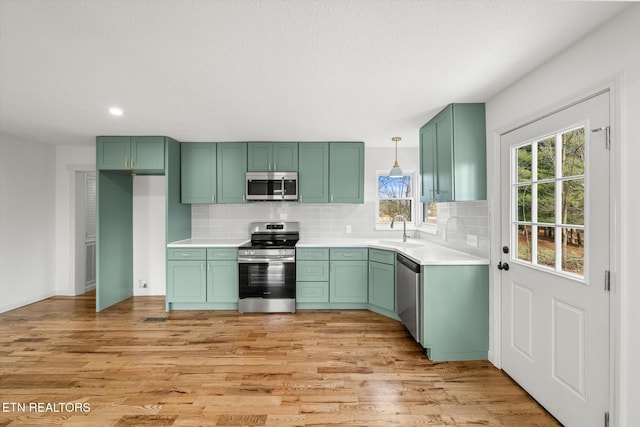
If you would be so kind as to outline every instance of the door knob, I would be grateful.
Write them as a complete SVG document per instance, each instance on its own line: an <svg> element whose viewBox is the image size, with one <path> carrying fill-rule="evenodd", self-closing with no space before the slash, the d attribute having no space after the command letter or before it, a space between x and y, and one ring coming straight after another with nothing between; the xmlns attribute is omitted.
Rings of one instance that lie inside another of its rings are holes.
<svg viewBox="0 0 640 427"><path fill-rule="evenodd" d="M506 263L499 262L499 265L498 263L497 267L499 270L503 270L508 271L509 269L509 264L505 262Z"/></svg>

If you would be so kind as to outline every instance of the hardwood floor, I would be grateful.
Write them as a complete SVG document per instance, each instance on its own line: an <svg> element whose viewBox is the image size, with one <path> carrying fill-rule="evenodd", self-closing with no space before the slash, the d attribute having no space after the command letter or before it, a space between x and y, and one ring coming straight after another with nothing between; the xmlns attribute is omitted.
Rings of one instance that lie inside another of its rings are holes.
<svg viewBox="0 0 640 427"><path fill-rule="evenodd" d="M164 297L135 297L97 314L92 294L83 297L56 297L0 315L0 426L28 425L109 426L302 426L332 425L351 426L472 425L555 426L559 424L505 375L486 361L455 363L431 363L398 322L368 311L301 311L295 314L243 314L227 311L164 312Z"/></svg>

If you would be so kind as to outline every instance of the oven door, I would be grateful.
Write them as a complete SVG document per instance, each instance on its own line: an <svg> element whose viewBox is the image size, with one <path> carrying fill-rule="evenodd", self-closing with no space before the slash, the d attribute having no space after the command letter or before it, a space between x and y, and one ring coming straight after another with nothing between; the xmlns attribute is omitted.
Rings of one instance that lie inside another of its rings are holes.
<svg viewBox="0 0 640 427"><path fill-rule="evenodd" d="M296 273L295 262L276 260L278 261L266 260L239 260L239 298L259 298L272 299L295 298L296 284Z"/></svg>

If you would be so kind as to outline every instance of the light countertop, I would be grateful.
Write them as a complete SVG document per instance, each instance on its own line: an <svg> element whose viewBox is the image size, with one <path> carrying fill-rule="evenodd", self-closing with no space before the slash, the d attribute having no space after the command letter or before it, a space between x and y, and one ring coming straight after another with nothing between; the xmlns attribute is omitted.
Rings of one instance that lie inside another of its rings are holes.
<svg viewBox="0 0 640 427"><path fill-rule="evenodd" d="M188 239L172 242L167 245L168 248L178 248L201 247L238 247L250 241L246 239Z"/></svg>
<svg viewBox="0 0 640 427"><path fill-rule="evenodd" d="M402 242L401 239L380 239L346 238L314 238L306 239L302 238L295 247L361 247L391 250L404 255L422 265L489 265L489 259L473 255L460 251L448 248L425 240L415 239L410 239L406 242Z"/></svg>
<svg viewBox="0 0 640 427"><path fill-rule="evenodd" d="M296 247L300 248L309 247L351 247L374 248L392 250L409 258L422 265L489 265L489 259L472 255L464 252L448 248L425 240L413 239L403 242L399 239L377 239L355 238L338 238L304 238L298 241ZM173 242L167 245L168 248L211 247L239 247L250 240L239 238L237 239L189 239Z"/></svg>

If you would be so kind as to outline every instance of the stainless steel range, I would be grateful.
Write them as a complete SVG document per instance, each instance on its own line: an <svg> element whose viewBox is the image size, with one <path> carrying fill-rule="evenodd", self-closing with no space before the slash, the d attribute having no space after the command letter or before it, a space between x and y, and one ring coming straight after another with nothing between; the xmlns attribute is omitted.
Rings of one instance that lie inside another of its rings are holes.
<svg viewBox="0 0 640 427"><path fill-rule="evenodd" d="M296 277L295 256L295 246L299 238L299 222L256 222L250 224L251 241L240 247L238 252L239 272L239 312L295 312Z"/></svg>

